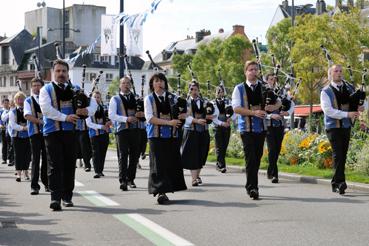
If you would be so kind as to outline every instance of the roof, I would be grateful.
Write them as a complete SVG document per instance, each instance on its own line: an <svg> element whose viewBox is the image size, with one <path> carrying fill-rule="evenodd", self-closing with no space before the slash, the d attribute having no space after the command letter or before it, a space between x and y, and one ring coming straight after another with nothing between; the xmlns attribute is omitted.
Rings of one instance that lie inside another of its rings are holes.
<svg viewBox="0 0 369 246"><path fill-rule="evenodd" d="M174 51L175 49L177 53L185 53L190 54L194 53L191 51L197 50L198 46L203 44L207 44L216 39L219 39L224 40L232 36L233 32L234 31L227 31L229 32L218 33L204 36L204 37L201 41L197 42L195 38L190 38L170 43L164 50L168 55L167 59L163 59L163 55L162 52L156 55L153 59L156 63L160 63L165 61L169 62L172 60Z"/></svg>
<svg viewBox="0 0 369 246"><path fill-rule="evenodd" d="M296 15L307 14L315 14L316 12L316 8L312 8L313 5L311 4L308 4L304 5L300 5L294 6L295 12ZM279 5L280 10L281 9L284 16L286 18L290 17L292 14L292 6L288 6L286 9L283 5Z"/></svg>
<svg viewBox="0 0 369 246"><path fill-rule="evenodd" d="M310 105L297 105L295 106L294 115L297 116L301 117L305 117L309 116L310 112ZM312 113L319 113L323 112L320 105L313 105L313 108Z"/></svg>
<svg viewBox="0 0 369 246"><path fill-rule="evenodd" d="M9 44L10 47L15 58L16 63L19 64L21 63L25 50L35 46L37 42L27 30L23 29L22 31L10 37L5 39L0 42L0 45L4 45Z"/></svg>

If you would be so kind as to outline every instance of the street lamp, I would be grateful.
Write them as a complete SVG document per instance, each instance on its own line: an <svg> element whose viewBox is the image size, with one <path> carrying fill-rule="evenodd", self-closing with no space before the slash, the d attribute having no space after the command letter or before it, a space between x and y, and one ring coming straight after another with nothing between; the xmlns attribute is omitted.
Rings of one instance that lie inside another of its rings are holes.
<svg viewBox="0 0 369 246"><path fill-rule="evenodd" d="M45 1L41 1L43 2L38 2L37 5L37 7L41 8L39 7L45 7L46 5Z"/></svg>

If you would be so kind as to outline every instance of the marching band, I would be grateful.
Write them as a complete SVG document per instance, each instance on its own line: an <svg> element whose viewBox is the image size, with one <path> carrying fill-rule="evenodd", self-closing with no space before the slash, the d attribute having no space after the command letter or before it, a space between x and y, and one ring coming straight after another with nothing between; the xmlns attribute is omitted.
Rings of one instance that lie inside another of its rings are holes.
<svg viewBox="0 0 369 246"><path fill-rule="evenodd" d="M140 97L134 90L132 76L127 75L120 79L118 93L110 99L108 109L104 106L100 91L93 89L89 96L86 92L82 81L82 89L70 82L68 74L69 65L59 58L53 62L53 81L45 84L41 78L35 77L31 83L31 94L28 98L21 90L13 97L14 105L11 109L9 100L3 100L1 114L2 152L3 164L15 165L16 181L21 182L23 173L29 179L28 171L30 162L32 163L31 183L31 195L36 195L40 193L39 176L45 189L51 196L50 208L54 211L62 210L61 204L68 208L74 206L72 199L73 195L78 148L81 149L86 171L91 169L90 159L92 159L95 179L103 177L104 166L111 133L115 134L119 171L119 188L123 191L136 188L135 179L140 156L145 159L146 144L149 144L149 163L148 192L157 198L158 204L166 204L170 201L167 194L187 189L184 177L184 169L190 170L192 180L191 185L195 187L204 184L200 174L207 160L211 137L209 129L213 129L215 142L216 170L225 174L227 170L225 158L233 124L238 130L242 141L246 168L246 193L254 200L259 199L258 173L265 143L268 148L268 163L267 176L273 184L279 182L277 164L286 127L286 118L294 112L294 93L286 93L287 84L281 86L278 82L279 65L274 65L274 72L262 77L260 61L247 61L244 66L245 80L234 87L231 99L226 97L227 90L222 79L216 88L214 101L202 96L199 83L189 65L192 79L187 88L189 93L183 98L180 84L181 78L178 74L178 91L174 93L170 92L167 78L164 73L155 70L149 81L149 93L144 97L145 76L142 77L142 89ZM327 135L333 149L334 173L331 184L333 192L344 194L347 187L345 179L345 162L350 139L351 125L364 109L365 92L361 89L355 91L354 86L343 79L342 66L338 64L332 64L329 68L329 83L321 92L321 103L324 114L324 123Z"/></svg>

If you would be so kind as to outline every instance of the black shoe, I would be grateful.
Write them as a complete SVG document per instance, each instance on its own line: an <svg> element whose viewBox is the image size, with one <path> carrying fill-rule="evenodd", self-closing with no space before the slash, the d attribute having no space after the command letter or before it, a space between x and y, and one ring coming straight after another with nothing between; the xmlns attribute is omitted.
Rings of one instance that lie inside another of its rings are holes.
<svg viewBox="0 0 369 246"><path fill-rule="evenodd" d="M123 191L127 191L128 190L127 185L126 181L125 183L124 181L122 184L121 182L120 189Z"/></svg>
<svg viewBox="0 0 369 246"><path fill-rule="evenodd" d="M17 182L21 182L21 178L19 177L17 177L16 180Z"/></svg>
<svg viewBox="0 0 369 246"><path fill-rule="evenodd" d="M91 170L91 168L85 168L85 172L90 172Z"/></svg>
<svg viewBox="0 0 369 246"><path fill-rule="evenodd" d="M96 174L92 177L95 178L100 178L100 174Z"/></svg>
<svg viewBox="0 0 369 246"><path fill-rule="evenodd" d="M31 189L31 190L30 194L33 195L38 195L39 194L39 190L37 189Z"/></svg>
<svg viewBox="0 0 369 246"><path fill-rule="evenodd" d="M202 180L199 176L196 180L198 184L202 184Z"/></svg>
<svg viewBox="0 0 369 246"><path fill-rule="evenodd" d="M74 206L73 202L69 200L67 201L68 200L63 200L63 206L68 207L74 207Z"/></svg>
<svg viewBox="0 0 369 246"><path fill-rule="evenodd" d="M142 169L142 166L139 164L137 164L137 169Z"/></svg>
<svg viewBox="0 0 369 246"><path fill-rule="evenodd" d="M167 204L169 202L169 198L165 195L167 194L159 194L158 198L157 199L158 204L163 205L163 204Z"/></svg>
<svg viewBox="0 0 369 246"><path fill-rule="evenodd" d="M54 211L61 211L62 209L59 201L55 201L55 200L50 203L50 208Z"/></svg>
<svg viewBox="0 0 369 246"><path fill-rule="evenodd" d="M271 183L278 183L279 181L277 177L273 177L271 181Z"/></svg>
<svg viewBox="0 0 369 246"><path fill-rule="evenodd" d="M145 153L141 155L141 159L144 160L146 157L146 153Z"/></svg>
<svg viewBox="0 0 369 246"><path fill-rule="evenodd" d="M273 179L273 176L268 174L267 177L267 179Z"/></svg>
<svg viewBox="0 0 369 246"><path fill-rule="evenodd" d="M192 183L193 188L194 187L199 185L198 181L197 180L193 180Z"/></svg>
<svg viewBox="0 0 369 246"><path fill-rule="evenodd" d="M257 200L259 197L259 192L255 189L251 189L249 193L251 199L252 198L253 200Z"/></svg>
<svg viewBox="0 0 369 246"><path fill-rule="evenodd" d="M347 187L346 183L342 182L344 183L340 183L338 186L338 193L341 195L345 194L345 189L346 191Z"/></svg>
<svg viewBox="0 0 369 246"><path fill-rule="evenodd" d="M2 161L2 164L7 164L7 161Z"/></svg>
<svg viewBox="0 0 369 246"><path fill-rule="evenodd" d="M50 192L50 189L47 187L45 187L45 192Z"/></svg>
<svg viewBox="0 0 369 246"><path fill-rule="evenodd" d="M102 173L102 172L98 174L101 176L106 176Z"/></svg>
<svg viewBox="0 0 369 246"><path fill-rule="evenodd" d="M128 186L131 188L136 188L136 186L134 182L135 181L128 181Z"/></svg>
<svg viewBox="0 0 369 246"><path fill-rule="evenodd" d="M8 166L14 166L14 163L9 163Z"/></svg>

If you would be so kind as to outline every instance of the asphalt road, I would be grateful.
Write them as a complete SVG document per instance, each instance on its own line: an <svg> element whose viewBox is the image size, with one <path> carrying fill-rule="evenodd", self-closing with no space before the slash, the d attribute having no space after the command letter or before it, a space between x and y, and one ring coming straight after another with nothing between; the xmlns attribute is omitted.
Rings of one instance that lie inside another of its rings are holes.
<svg viewBox="0 0 369 246"><path fill-rule="evenodd" d="M257 201L252 200L247 196L244 188L245 174L236 172L220 173L214 170L214 166L207 166L203 171L202 177L204 184L199 187L191 187L189 171L185 171L188 190L168 195L171 200L170 205L158 205L155 198L148 194L147 187L148 165L147 161L142 161L143 169L137 171L136 188L123 193L119 188L116 152L109 152L104 172L106 176L100 179L93 179L93 172L87 173L80 167L76 172L77 184L73 201L75 206L71 208L63 208L63 212L53 212L49 209L50 195L42 190L38 196L30 196L30 181L15 182L14 167L0 165L0 245L176 245L350 245L369 245L369 193L349 190L344 197L331 192L329 186L314 184L304 184L281 179L279 184L272 184L263 175L259 178L261 199Z"/></svg>

